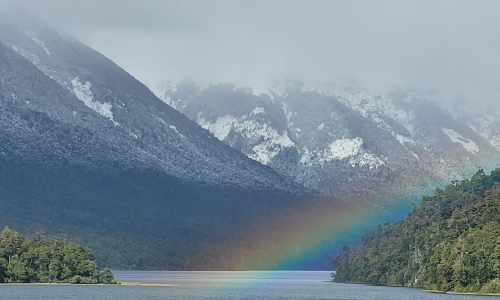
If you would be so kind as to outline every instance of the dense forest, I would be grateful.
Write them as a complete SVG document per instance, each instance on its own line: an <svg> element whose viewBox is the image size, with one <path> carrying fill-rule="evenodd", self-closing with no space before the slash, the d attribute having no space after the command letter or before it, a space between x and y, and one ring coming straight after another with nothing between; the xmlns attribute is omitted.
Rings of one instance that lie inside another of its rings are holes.
<svg viewBox="0 0 500 300"><path fill-rule="evenodd" d="M437 188L433 196L424 196L420 205L415 205L405 219L393 224L386 223L379 225L376 230L365 231L360 244L354 242L352 246L344 246L342 254L331 261L336 273L332 274L334 282L365 283L380 285L420 287L439 291L458 292L500 293L500 168L487 175L480 168L471 178L453 182L443 189Z"/></svg>
<svg viewBox="0 0 500 300"><path fill-rule="evenodd" d="M23 235L6 227L0 234L0 283L46 283L103 284L116 284L117 282L110 270L106 268L101 272L90 250L79 245L68 241L62 238L54 239L50 239L45 237L43 232L37 232L28 239Z"/></svg>

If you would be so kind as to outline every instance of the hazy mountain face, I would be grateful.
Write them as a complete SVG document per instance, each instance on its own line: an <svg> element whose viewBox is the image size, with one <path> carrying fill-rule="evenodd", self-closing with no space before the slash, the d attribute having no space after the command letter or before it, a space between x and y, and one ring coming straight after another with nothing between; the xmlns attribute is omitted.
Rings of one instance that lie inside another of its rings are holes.
<svg viewBox="0 0 500 300"><path fill-rule="evenodd" d="M3 16L0 31L0 40L6 48L13 50L28 61L44 74L58 84L67 99L62 103L30 101L20 101L26 108L51 114L58 110L57 118L64 122L90 128L100 136L104 136L117 143L123 143L128 152L127 159L135 159L148 166L161 170L176 177L214 184L233 184L245 186L255 185L265 187L284 189L289 189L273 171L262 167L215 140L211 135L181 114L159 100L147 88L108 59L75 40L55 32L36 20L16 17ZM7 99L20 99L24 97L22 92L5 94ZM22 83L17 83L18 90ZM12 72L9 76L14 77Z"/></svg>
<svg viewBox="0 0 500 300"><path fill-rule="evenodd" d="M75 40L55 32L39 21L21 16L2 15L0 21L0 169L0 216L3 224L29 231L39 229L80 239L94 249L100 263L119 268L189 269L207 265L211 258L198 255L211 244L222 241L240 226L251 224L297 201L297 195L306 195L304 188L271 169L247 157L216 139L207 131L157 98L150 90L107 58Z"/></svg>
<svg viewBox="0 0 500 300"><path fill-rule="evenodd" d="M439 177L451 171L484 163L498 154L494 124L496 119L492 116L480 125L474 125L476 119L467 114L461 117L442 107L431 97L422 92L395 88L379 94L372 94L364 88L337 87L326 90L305 89L300 83L286 82L280 88L270 89L268 93L256 95L248 88L240 88L227 84L211 85L205 88L198 87L192 83L186 83L173 87L166 87L161 96L166 103L184 113L222 141L253 159L273 168L282 174L292 177L295 181L328 194L340 195L369 188L373 184L384 182L410 170L424 171Z"/></svg>

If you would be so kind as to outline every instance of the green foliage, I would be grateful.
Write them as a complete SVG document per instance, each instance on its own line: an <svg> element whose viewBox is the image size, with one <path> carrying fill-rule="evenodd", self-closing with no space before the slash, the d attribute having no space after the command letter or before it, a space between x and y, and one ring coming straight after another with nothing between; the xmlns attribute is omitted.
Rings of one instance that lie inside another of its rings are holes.
<svg viewBox="0 0 500 300"><path fill-rule="evenodd" d="M93 255L90 250L77 244L71 243L65 239L48 239L43 236L43 232L36 232L29 241L21 234L6 227L0 234L0 282L28 283L33 282L42 282L49 283L53 282L76 283L93 283L116 284L116 280L110 270L107 268L101 273Z"/></svg>
<svg viewBox="0 0 500 300"><path fill-rule="evenodd" d="M99 278L99 280L101 283L108 284L116 284L117 282L109 268L104 268L104 269Z"/></svg>
<svg viewBox="0 0 500 300"><path fill-rule="evenodd" d="M380 285L424 287L435 290L461 292L500 293L500 194L500 169L495 170L488 177L481 168L470 180L454 181L444 189L436 188L434 196L424 196L420 205L414 205L412 210L405 219L393 224L379 225L376 231L366 231L361 239L362 244L343 248L343 253L331 261L336 270L334 282L363 282Z"/></svg>
<svg viewBox="0 0 500 300"><path fill-rule="evenodd" d="M499 294L500 292L500 280L497 278L495 278L495 279L489 282L482 287L480 291L482 293L488 293Z"/></svg>

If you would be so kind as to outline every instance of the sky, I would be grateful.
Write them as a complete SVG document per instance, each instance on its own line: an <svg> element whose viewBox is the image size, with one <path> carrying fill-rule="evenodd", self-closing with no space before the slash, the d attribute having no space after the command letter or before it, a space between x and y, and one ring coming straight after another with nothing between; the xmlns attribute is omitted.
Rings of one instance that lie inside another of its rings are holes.
<svg viewBox="0 0 500 300"><path fill-rule="evenodd" d="M176 83L186 79L192 79L202 84L228 82L252 87L258 90L271 85L274 80L286 77L303 80L308 83L323 82L358 82L373 88L388 85L408 85L460 94L484 103L495 104L499 102L500 88L500 1L423 0L413 1L356 0L334 1L254 0L242 1L183 0L179 1L159 0L0 0L0 5L14 4L43 19L55 28L66 32L112 59L130 73L153 89L168 81Z"/></svg>

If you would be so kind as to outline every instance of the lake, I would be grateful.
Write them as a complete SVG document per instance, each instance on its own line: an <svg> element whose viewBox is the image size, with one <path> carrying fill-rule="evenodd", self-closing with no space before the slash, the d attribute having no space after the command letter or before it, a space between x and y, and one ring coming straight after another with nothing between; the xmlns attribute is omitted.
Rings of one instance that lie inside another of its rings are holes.
<svg viewBox="0 0 500 300"><path fill-rule="evenodd" d="M424 292L418 289L406 288L382 287L363 285L341 284L330 282L330 271L270 271L226 272L154 272L132 271L114 271L116 278L123 282L138 282L154 284L173 284L178 285L173 287L161 286L111 286L57 285L26 285L4 284L0 285L0 299L46 300L65 299L101 300L158 299L244 299L252 300L257 299L332 299L393 300L410 299L449 300L458 299L463 300L484 298L480 296L471 296L436 294Z"/></svg>

